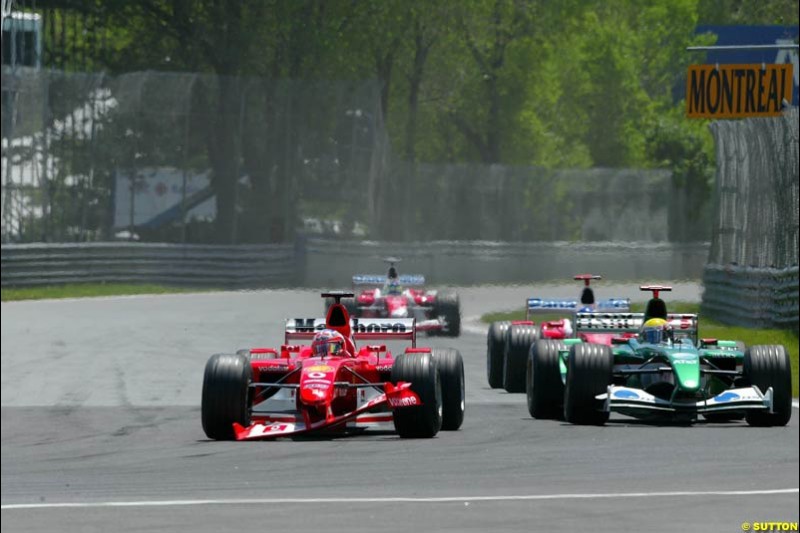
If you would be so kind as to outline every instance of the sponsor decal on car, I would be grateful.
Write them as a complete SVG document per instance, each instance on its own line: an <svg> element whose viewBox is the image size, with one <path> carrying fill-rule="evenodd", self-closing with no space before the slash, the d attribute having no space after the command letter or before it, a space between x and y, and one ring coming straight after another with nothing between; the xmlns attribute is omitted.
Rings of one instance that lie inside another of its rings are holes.
<svg viewBox="0 0 800 533"><path fill-rule="evenodd" d="M315 365L317 366L312 366L305 369L310 373L326 373L333 372L334 368L330 366L326 365Z"/></svg>
<svg viewBox="0 0 800 533"><path fill-rule="evenodd" d="M624 399L638 399L641 397L634 391L626 389L616 390L613 394L615 398Z"/></svg>
<svg viewBox="0 0 800 533"><path fill-rule="evenodd" d="M398 333L402 333L406 332L406 325L398 322L371 322L364 324L357 318L352 318L353 326L353 331L357 333L385 333L389 332Z"/></svg>
<svg viewBox="0 0 800 533"><path fill-rule="evenodd" d="M391 396L386 398L391 407L402 407L415 406L419 404L418 399L414 396L394 397Z"/></svg>
<svg viewBox="0 0 800 533"><path fill-rule="evenodd" d="M314 382L316 383L305 383L304 382L303 387L307 389L317 389L324 390L329 388L330 386L330 382L324 382L320 383Z"/></svg>
<svg viewBox="0 0 800 533"><path fill-rule="evenodd" d="M741 397L737 394L733 392L725 392L714 397L714 401L718 403L724 403L739 400Z"/></svg>

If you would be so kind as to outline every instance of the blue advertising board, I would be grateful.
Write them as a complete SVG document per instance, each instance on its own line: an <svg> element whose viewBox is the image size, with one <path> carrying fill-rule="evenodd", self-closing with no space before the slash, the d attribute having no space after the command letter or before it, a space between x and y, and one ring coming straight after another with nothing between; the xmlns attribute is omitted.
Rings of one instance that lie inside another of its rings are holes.
<svg viewBox="0 0 800 533"><path fill-rule="evenodd" d="M798 44L798 26L725 26L701 25L696 28L696 33L712 33L718 36L715 46ZM793 105L798 106L798 77L800 73L797 49L765 50L744 50L705 51L705 64L782 64L789 63L793 64ZM694 62L699 63L703 61L699 58Z"/></svg>

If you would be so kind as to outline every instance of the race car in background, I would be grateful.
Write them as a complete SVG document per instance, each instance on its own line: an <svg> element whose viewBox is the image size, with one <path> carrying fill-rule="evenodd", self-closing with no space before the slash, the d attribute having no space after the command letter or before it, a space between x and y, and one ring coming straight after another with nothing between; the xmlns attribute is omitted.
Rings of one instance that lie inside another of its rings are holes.
<svg viewBox="0 0 800 533"><path fill-rule="evenodd" d="M489 384L492 388L503 388L509 392L523 392L525 388L525 368L530 348L537 339L560 339L571 338L574 334L572 320L577 311L629 311L630 301L626 298L612 298L596 301L591 281L603 279L600 275L580 274L572 278L583 282L584 286L579 299L545 299L533 297L526 300L526 319L522 321L505 321L493 322L489 327L487 337L487 376ZM610 344L612 335L584 333L586 342ZM563 319L546 321L538 324L532 320L536 314L565 315Z"/></svg>
<svg viewBox="0 0 800 533"><path fill-rule="evenodd" d="M751 426L784 426L791 418L791 364L785 347L778 345L745 347L743 342L698 337L698 318L696 314L669 314L658 293L671 287L644 286L654 294L644 313L579 313L575 315L576 338L559 340L538 339L530 352L526 375L526 390L529 413L536 418L565 418L569 423L602 425L608 420L611 411L646 420L674 420L691 423L701 415L711 423L745 418ZM615 334L610 345L584 341L584 334Z"/></svg>
<svg viewBox="0 0 800 533"><path fill-rule="evenodd" d="M393 427L400 437L434 437L440 429L457 430L462 425L465 409L465 387L463 361L458 350L417 347L414 318L369 319L351 318L340 300L353 297L352 293L330 292L322 296L334 299L325 318L303 318L287 320L284 344L276 348L252 348L232 354L218 354L211 357L205 367L201 405L202 427L210 439L260 440L322 431L348 433L370 429L389 430ZM310 341L323 331L340 339L341 350L321 353L294 341ZM410 341L410 346L396 357L383 345L374 342L386 340Z"/></svg>
<svg viewBox="0 0 800 533"><path fill-rule="evenodd" d="M415 318L417 330L429 333L455 337L460 335L461 323L460 301L456 292L424 289L425 279L423 275L398 275L395 264L401 260L397 258L386 258L385 261L390 265L386 275L359 274L352 277L353 287L367 287L352 298L343 299L342 302L353 317L366 318ZM326 312L332 302L329 298L326 302Z"/></svg>

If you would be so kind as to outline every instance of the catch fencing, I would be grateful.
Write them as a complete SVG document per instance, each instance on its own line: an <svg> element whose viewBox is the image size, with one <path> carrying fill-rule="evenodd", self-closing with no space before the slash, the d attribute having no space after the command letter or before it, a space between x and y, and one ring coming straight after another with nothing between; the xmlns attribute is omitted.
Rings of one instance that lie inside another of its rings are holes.
<svg viewBox="0 0 800 533"><path fill-rule="evenodd" d="M393 156L381 106L381 85L376 81L299 81L169 72L137 72L113 75L2 67L2 242L94 242L126 238L150 242L195 243L252 243L291 242L299 231L315 231L339 238L390 241L478 240L493 241L707 241L706 209L689 200L664 169L554 169L511 165L411 163Z"/></svg>
<svg viewBox="0 0 800 533"><path fill-rule="evenodd" d="M798 110L795 106L779 117L716 122L710 126L716 142L717 171L715 217L708 263L704 273L705 291L703 301L703 311L711 316L732 324L765 326L798 327L800 312L798 308L798 231L799 225Z"/></svg>
<svg viewBox="0 0 800 533"><path fill-rule="evenodd" d="M362 207L343 223L352 225L374 216L376 206L370 194L383 174L387 143L380 103L380 85L375 80L318 82L218 76L195 73L137 72L118 75L75 73L2 66L2 241L12 242L110 241L120 233L151 242L291 242L302 210L342 215L342 205Z"/></svg>
<svg viewBox="0 0 800 533"><path fill-rule="evenodd" d="M651 280L699 279L708 254L708 243L682 244L635 242L626 243L612 242L577 243L561 242L518 243L481 241L387 242L354 241L346 242L310 238L305 246L305 284L316 287L348 287L354 273L381 273L387 268L381 259L390 256L401 257L403 261L399 266L401 271L424 274L428 282L437 285L501 284L524 283L569 279L575 274L586 272L603 275L604 279L621 281L634 280Z"/></svg>

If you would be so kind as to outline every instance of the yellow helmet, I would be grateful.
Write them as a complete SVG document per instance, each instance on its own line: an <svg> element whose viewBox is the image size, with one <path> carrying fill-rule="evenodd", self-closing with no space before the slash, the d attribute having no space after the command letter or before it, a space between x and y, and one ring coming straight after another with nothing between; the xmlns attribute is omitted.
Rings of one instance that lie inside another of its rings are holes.
<svg viewBox="0 0 800 533"><path fill-rule="evenodd" d="M672 340L672 331L668 321L660 318L651 318L643 324L640 334L640 340L647 343L656 344Z"/></svg>

